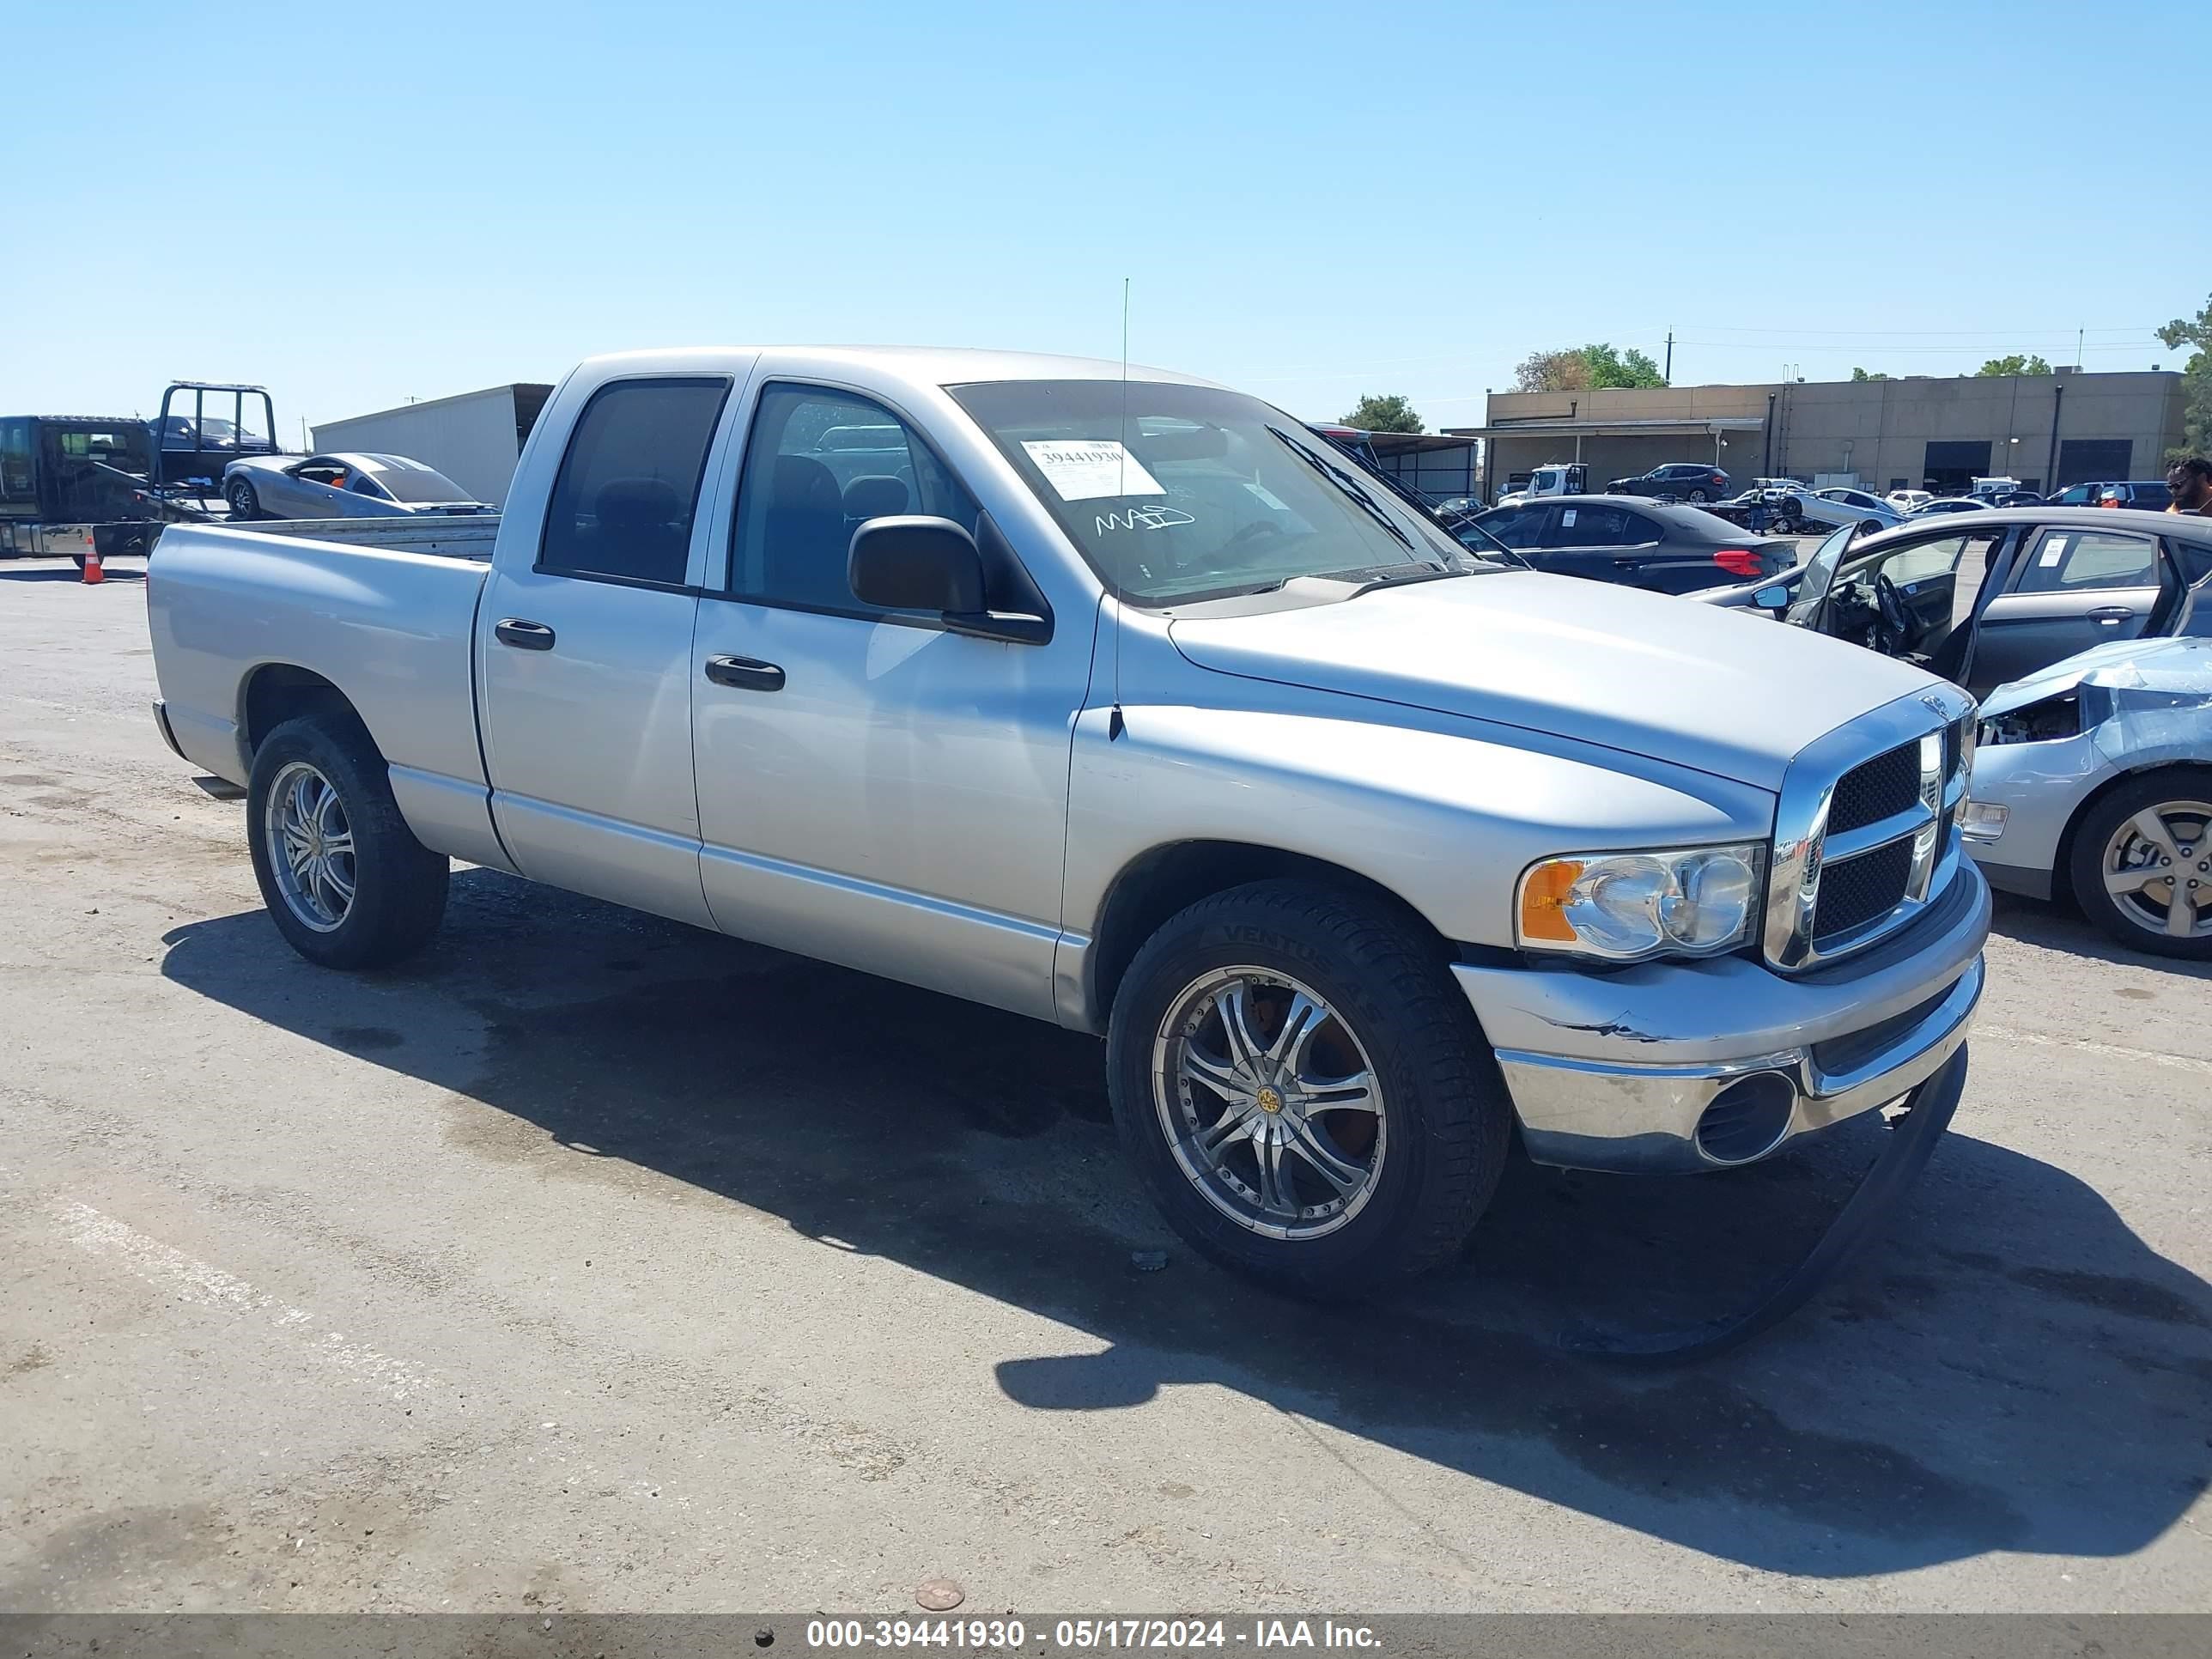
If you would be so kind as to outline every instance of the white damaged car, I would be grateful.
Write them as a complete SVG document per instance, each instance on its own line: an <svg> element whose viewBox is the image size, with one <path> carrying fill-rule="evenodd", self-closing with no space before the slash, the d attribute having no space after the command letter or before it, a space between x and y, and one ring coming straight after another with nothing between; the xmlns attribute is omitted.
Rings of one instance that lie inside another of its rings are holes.
<svg viewBox="0 0 2212 1659"><path fill-rule="evenodd" d="M2162 955L2212 959L2212 637L2178 637L2102 645L1993 690L1983 707L1961 838L1993 887L2045 899L2071 894L2087 917L2124 944Z"/></svg>

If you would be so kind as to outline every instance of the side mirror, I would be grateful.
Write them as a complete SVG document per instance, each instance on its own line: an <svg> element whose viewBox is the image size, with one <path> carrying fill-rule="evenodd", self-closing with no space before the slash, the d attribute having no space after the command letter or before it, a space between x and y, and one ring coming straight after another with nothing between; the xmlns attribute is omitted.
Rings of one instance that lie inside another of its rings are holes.
<svg viewBox="0 0 2212 1659"><path fill-rule="evenodd" d="M1790 601L1789 588L1782 586L1771 586L1757 590L1753 596L1753 603L1762 608L1778 611L1786 608Z"/></svg>
<svg viewBox="0 0 2212 1659"><path fill-rule="evenodd" d="M974 537L956 521L931 515L890 515L867 520L854 533L848 550L848 586L862 603L885 609L935 612L953 632L1018 643L1042 643L1052 636L1048 616L987 610L984 562Z"/></svg>
<svg viewBox="0 0 2212 1659"><path fill-rule="evenodd" d="M983 606L983 570L980 554L970 533L951 520L932 516L896 515L869 520L854 532L848 552L848 583L854 596L866 604L886 609L925 611L941 613L980 611Z"/></svg>

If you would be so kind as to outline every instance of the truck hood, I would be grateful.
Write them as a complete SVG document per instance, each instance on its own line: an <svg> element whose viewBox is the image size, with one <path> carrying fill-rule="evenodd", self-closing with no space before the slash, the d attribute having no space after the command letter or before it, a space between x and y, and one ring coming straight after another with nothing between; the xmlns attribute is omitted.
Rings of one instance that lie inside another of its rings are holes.
<svg viewBox="0 0 2212 1659"><path fill-rule="evenodd" d="M1343 602L1267 613L1175 619L1169 631L1176 648L1194 665L1223 673L1374 699L1559 736L1657 759L1775 791L1790 759L1815 738L1880 706L1942 684L1918 669L1822 635L1668 596L1571 578L1516 572L1377 588Z"/></svg>

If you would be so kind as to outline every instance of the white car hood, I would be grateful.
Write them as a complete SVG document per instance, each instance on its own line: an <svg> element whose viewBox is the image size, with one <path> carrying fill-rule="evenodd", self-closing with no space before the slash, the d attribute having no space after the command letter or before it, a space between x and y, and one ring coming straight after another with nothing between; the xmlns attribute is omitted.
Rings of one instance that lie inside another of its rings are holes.
<svg viewBox="0 0 2212 1659"><path fill-rule="evenodd" d="M1370 698L1567 737L1777 791L1790 760L1814 739L1883 704L1943 684L1929 674L1867 650L1789 626L1748 626L1740 614L1665 595L1566 577L1516 571L1378 588L1343 602L1250 615L1176 618L1169 631L1177 648L1192 663L1219 672Z"/></svg>

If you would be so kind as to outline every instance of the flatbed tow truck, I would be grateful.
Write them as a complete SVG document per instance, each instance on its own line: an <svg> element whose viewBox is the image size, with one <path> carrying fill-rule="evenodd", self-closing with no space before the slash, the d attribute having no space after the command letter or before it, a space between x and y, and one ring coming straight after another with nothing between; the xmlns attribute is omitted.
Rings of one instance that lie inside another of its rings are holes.
<svg viewBox="0 0 2212 1659"><path fill-rule="evenodd" d="M0 556L67 556L82 568L92 554L108 558L148 552L167 524L222 522L230 515L222 493L223 470L230 461L246 456L279 454L272 398L259 386L179 380L164 388L158 417L150 423L137 417L17 416L0 419Z"/></svg>

